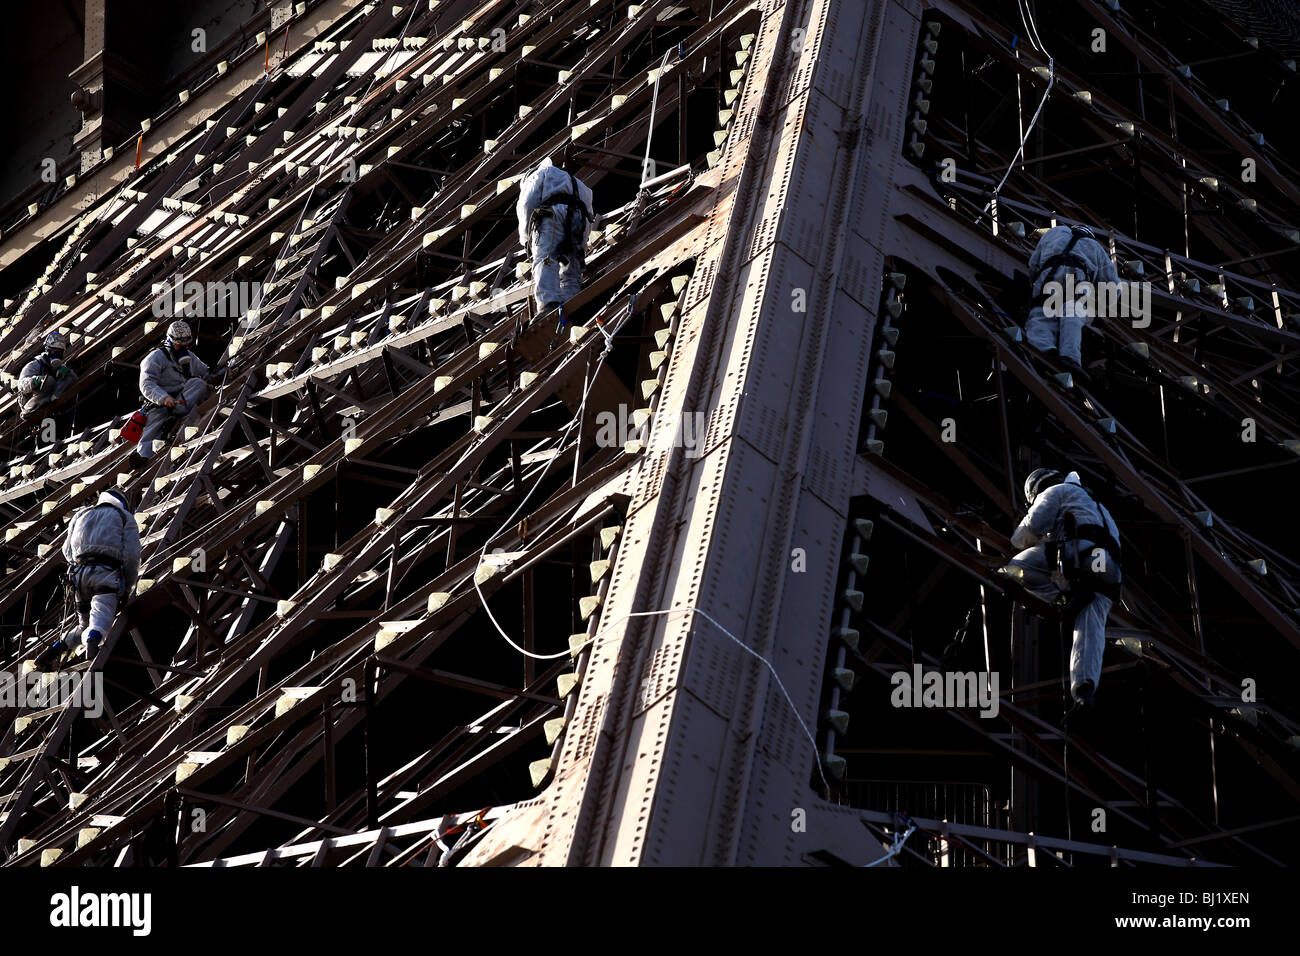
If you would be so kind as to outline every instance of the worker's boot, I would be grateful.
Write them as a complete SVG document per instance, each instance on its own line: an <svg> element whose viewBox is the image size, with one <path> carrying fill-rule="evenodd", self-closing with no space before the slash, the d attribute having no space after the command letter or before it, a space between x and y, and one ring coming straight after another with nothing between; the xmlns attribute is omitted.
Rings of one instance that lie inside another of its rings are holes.
<svg viewBox="0 0 1300 956"><path fill-rule="evenodd" d="M1091 377L1078 361L1070 357L1061 355L1056 347L1050 347L1039 353L1051 370L1064 370L1070 372L1075 378L1084 383L1091 383Z"/></svg>
<svg viewBox="0 0 1300 956"><path fill-rule="evenodd" d="M539 303L530 299L529 312L524 324L525 328L530 328L550 323L559 304L554 302Z"/></svg>
<svg viewBox="0 0 1300 956"><path fill-rule="evenodd" d="M1090 680L1085 680L1072 686L1071 690L1071 694L1076 706L1086 707L1090 708L1094 706L1094 683Z"/></svg>
<svg viewBox="0 0 1300 956"><path fill-rule="evenodd" d="M1012 600L1024 603L1023 596L1029 593L1025 581L1023 568L1009 564L997 569L996 574L1003 583L1006 596Z"/></svg>
<svg viewBox="0 0 1300 956"><path fill-rule="evenodd" d="M84 655L87 660L94 660L102 644L103 636L98 630L92 629L86 632L81 649Z"/></svg>
<svg viewBox="0 0 1300 956"><path fill-rule="evenodd" d="M1091 383L1091 376L1087 373L1079 362L1071 357L1065 356L1060 356L1058 360L1060 366L1066 369L1079 379L1085 383Z"/></svg>
<svg viewBox="0 0 1300 956"><path fill-rule="evenodd" d="M162 437L167 444L172 444L185 422L188 413L175 414L171 421L169 421L164 430Z"/></svg>
<svg viewBox="0 0 1300 956"><path fill-rule="evenodd" d="M34 660L37 671L45 672L54 669L68 648L66 643L61 639L56 639L43 650Z"/></svg>

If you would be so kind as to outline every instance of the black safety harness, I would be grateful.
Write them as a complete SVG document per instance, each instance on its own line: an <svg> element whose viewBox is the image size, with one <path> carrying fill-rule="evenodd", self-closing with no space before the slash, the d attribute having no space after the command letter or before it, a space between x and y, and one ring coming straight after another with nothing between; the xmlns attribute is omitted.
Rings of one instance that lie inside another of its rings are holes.
<svg viewBox="0 0 1300 956"><path fill-rule="evenodd" d="M120 559L107 555L94 552L85 552L78 556L69 566L65 580L65 585L69 590L74 601L79 600L79 576L84 570L94 567L102 567L120 572L124 572L124 565ZM126 518L115 506L105 503L93 505L92 508L111 508L119 513L125 525ZM118 589L105 587L100 585L92 593L118 593Z"/></svg>
<svg viewBox="0 0 1300 956"><path fill-rule="evenodd" d="M1088 261L1079 255L1073 253L1072 250L1081 239L1089 237L1080 227L1071 226L1071 238L1064 250L1049 257L1041 263L1031 282L1031 291L1034 286L1039 286L1040 291L1029 300L1028 311L1042 307L1049 296L1039 285L1039 280L1057 268L1068 267L1082 271L1086 277L1091 267Z"/></svg>
<svg viewBox="0 0 1300 956"><path fill-rule="evenodd" d="M1119 577L1120 567L1119 562L1120 544L1103 525L1092 523L1079 523L1072 513L1067 511L1063 519L1063 538L1047 545L1048 565L1057 569L1070 583L1069 605L1079 608L1091 600L1093 594L1100 594L1114 601L1119 599L1120 583L1102 580L1099 572L1094 570L1091 556L1096 549L1104 549L1114 565L1115 572ZM1074 545L1068 558L1065 546L1068 542ZM1085 549L1084 542L1091 544Z"/></svg>
<svg viewBox="0 0 1300 956"><path fill-rule="evenodd" d="M535 209L530 220L530 230L534 231L538 228L540 219L544 217L554 205L565 205L567 209L565 220L564 236L556 248L556 252L561 255L567 255L576 250L572 240L573 232L573 218L576 210L577 214L583 217L584 222L591 218L591 214L580 197L575 179L571 172L565 171L569 178L571 190L567 193L555 193L542 200Z"/></svg>
<svg viewBox="0 0 1300 956"><path fill-rule="evenodd" d="M106 567L113 570L122 570L123 566L122 561L107 555L87 552L81 555L73 566L78 568L93 567Z"/></svg>

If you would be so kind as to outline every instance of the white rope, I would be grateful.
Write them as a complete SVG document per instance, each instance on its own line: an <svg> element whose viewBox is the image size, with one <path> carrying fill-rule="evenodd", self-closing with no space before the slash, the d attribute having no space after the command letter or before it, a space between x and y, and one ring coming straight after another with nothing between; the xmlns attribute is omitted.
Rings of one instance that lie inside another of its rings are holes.
<svg viewBox="0 0 1300 956"><path fill-rule="evenodd" d="M1033 13L1032 5L1032 0L1017 0L1021 7L1022 24L1028 18L1027 28L1033 31L1033 41L1036 49L1046 52L1045 47L1041 39Z"/></svg>
<svg viewBox="0 0 1300 956"><path fill-rule="evenodd" d="M991 209L1005 183L1023 155L1027 141L1035 126L1049 97L1055 82L1054 59L1041 44L1041 39L1036 44L1034 38L1037 34L1036 24L1032 27L1034 36L1026 37L1032 45L1048 56L1049 79L1041 100L1023 135L1016 153L997 185L992 191L990 198L977 218L976 223ZM1024 7L1021 7L1022 21L1024 18ZM1033 24L1032 13L1029 22Z"/></svg>
<svg viewBox="0 0 1300 956"><path fill-rule="evenodd" d="M643 161L640 187L644 189L646 182L651 178L647 174L650 163L650 153L655 124L655 118L657 110L657 98L659 90L659 82L668 65L669 57L672 52L671 49L665 52L659 69L656 73L652 98L652 106L649 117L649 125L645 155Z"/></svg>
<svg viewBox="0 0 1300 956"><path fill-rule="evenodd" d="M640 617L663 616L686 613L699 615L712 624L725 636L747 653L762 663L772 676L805 735L812 747L820 779L829 792L830 786L824 775L815 738L804 721L776 670L767 658L751 648L705 611L695 606L637 612L629 612L608 623L589 638L580 648L593 647L614 640L612 636L603 641L598 639L601 635L632 618Z"/></svg>
<svg viewBox="0 0 1300 956"><path fill-rule="evenodd" d="M901 852L907 840L917 828L917 824L913 823L909 827L906 832L901 835L896 831L893 836L893 845L886 851L884 855L869 863L865 864L866 868L884 864L885 863Z"/></svg>
<svg viewBox="0 0 1300 956"><path fill-rule="evenodd" d="M561 435L555 455L548 460L541 473L505 523L486 539L477 564L473 579L476 592L489 619L499 634L511 647L524 656L538 660L553 660L569 655L569 650L546 655L528 651L510 638L492 613L479 584L477 570L481 565L491 542L512 524L531 496L541 484L551 466L558 458L571 430L582 418L588 396L613 344L613 334L598 326L605 339L605 346L585 388L577 411ZM624 315L623 322L629 317L630 312Z"/></svg>
<svg viewBox="0 0 1300 956"><path fill-rule="evenodd" d="M776 683L805 736L811 744L818 774L825 789L829 792L830 786L824 774L815 738L800 714L784 684L770 661L747 645L706 612L694 606L690 607L628 613L607 624L590 637L579 649L594 646L604 642L596 640L603 634L631 618L687 613L698 614L711 623L725 636L764 665ZM480 587L476 568L473 580L476 592L489 619L503 640L518 653L535 660L553 660L572 655L574 648L552 654L539 654L523 648L508 635L492 613ZM577 412L559 439L560 448L573 427L581 418L591 388L612 346L613 334L598 326L605 338L605 347L585 389ZM550 465L559 457L558 453L548 461L541 474L512 514L498 530L487 538L479 557L479 567L490 543L513 522L531 495L541 484ZM619 326L633 314L629 308Z"/></svg>

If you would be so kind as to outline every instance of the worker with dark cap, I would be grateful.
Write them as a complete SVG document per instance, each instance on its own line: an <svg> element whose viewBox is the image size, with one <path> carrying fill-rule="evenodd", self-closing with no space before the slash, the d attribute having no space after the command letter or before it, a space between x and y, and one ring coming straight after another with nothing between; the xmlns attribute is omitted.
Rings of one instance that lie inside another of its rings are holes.
<svg viewBox="0 0 1300 956"><path fill-rule="evenodd" d="M145 406L147 419L135 453L145 461L154 455L153 442L164 434L169 426L189 415L210 394L209 379L212 373L203 361L191 351L193 333L188 323L178 319L169 326L164 344L150 352L140 366L139 387Z"/></svg>
<svg viewBox="0 0 1300 956"><path fill-rule="evenodd" d="M69 344L68 336L60 331L52 331L45 337L43 350L23 368L20 374L18 390L22 399L21 414L25 417L31 416L63 395L78 377L63 359Z"/></svg>
<svg viewBox="0 0 1300 956"><path fill-rule="evenodd" d="M1113 601L1117 599L1121 580L1119 530L1110 513L1081 483L1076 471L1065 475L1055 469L1039 468L1030 474L1023 487L1029 511L1012 535L1011 544L1020 550L1001 571L1039 597L1064 607L1063 617L1072 622L1073 640L1070 661L1072 714L1091 709L1102 666L1106 623Z"/></svg>

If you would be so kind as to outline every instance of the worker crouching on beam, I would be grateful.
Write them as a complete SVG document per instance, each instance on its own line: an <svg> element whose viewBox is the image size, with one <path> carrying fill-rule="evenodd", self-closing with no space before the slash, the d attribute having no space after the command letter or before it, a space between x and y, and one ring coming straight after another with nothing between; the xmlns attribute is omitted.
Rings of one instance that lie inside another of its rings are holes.
<svg viewBox="0 0 1300 956"><path fill-rule="evenodd" d="M140 460L148 460L154 454L153 442L169 428L192 413L210 394L209 381L214 375L192 350L193 334L188 322L177 320L169 326L164 344L151 352L140 365L139 387L145 406L146 419L135 454Z"/></svg>
<svg viewBox="0 0 1300 956"><path fill-rule="evenodd" d="M64 357L69 344L68 336L55 330L45 337L43 351L24 367L20 374L18 390L22 401L21 414L25 419L33 416L40 410L60 398L77 379L75 372L65 363Z"/></svg>

